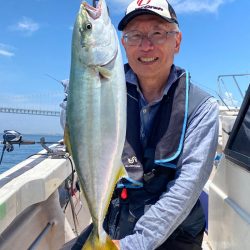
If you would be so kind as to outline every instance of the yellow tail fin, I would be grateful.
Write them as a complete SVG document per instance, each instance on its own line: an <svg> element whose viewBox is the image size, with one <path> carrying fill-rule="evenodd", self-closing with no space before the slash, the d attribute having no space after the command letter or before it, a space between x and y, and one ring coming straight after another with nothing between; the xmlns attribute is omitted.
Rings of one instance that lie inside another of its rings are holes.
<svg viewBox="0 0 250 250"><path fill-rule="evenodd" d="M103 243L100 241L98 236L95 232L97 231L93 230L92 231L89 236L87 240L84 245L83 244L82 250L117 250L117 248L116 246L108 235L107 236L106 241Z"/></svg>

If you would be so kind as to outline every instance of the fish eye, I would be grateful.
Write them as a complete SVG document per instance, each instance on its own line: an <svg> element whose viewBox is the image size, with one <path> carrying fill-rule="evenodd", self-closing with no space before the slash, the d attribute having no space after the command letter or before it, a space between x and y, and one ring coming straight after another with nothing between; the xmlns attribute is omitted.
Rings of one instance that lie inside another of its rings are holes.
<svg viewBox="0 0 250 250"><path fill-rule="evenodd" d="M91 23L87 23L86 26L85 26L87 30L91 30L92 28L92 24Z"/></svg>

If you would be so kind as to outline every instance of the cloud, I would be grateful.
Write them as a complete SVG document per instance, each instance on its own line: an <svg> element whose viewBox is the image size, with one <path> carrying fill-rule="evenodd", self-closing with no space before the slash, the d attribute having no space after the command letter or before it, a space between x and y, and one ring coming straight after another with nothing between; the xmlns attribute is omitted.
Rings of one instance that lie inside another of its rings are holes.
<svg viewBox="0 0 250 250"><path fill-rule="evenodd" d="M170 4L174 6L173 7L177 13L181 13L200 12L207 12L216 13L221 5L226 4L235 0L169 0Z"/></svg>
<svg viewBox="0 0 250 250"><path fill-rule="evenodd" d="M16 24L10 27L11 30L18 31L22 32L27 35L30 35L38 30L39 30L40 26L37 22L34 21L30 18L26 17L22 17L22 19Z"/></svg>
<svg viewBox="0 0 250 250"><path fill-rule="evenodd" d="M10 57L14 56L14 53L10 52L6 50L0 49L0 56L3 56Z"/></svg>
<svg viewBox="0 0 250 250"><path fill-rule="evenodd" d="M0 56L11 57L15 55L13 51L12 51L14 48L8 45L0 43Z"/></svg>

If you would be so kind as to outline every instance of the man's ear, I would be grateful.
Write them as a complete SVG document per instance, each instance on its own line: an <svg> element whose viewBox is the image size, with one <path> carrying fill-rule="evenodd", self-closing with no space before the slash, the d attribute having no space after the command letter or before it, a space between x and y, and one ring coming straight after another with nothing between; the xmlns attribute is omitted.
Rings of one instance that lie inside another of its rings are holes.
<svg viewBox="0 0 250 250"><path fill-rule="evenodd" d="M175 53L178 53L179 52L182 39L182 34L180 31L177 35L176 33L176 40Z"/></svg>
<svg viewBox="0 0 250 250"><path fill-rule="evenodd" d="M121 39L121 42L124 48L125 48L125 42L123 36Z"/></svg>

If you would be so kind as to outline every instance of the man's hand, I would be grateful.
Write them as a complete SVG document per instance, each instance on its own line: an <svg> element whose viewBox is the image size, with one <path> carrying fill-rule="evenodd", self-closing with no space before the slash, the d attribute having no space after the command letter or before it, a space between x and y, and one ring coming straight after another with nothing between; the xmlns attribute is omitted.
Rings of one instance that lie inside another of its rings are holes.
<svg viewBox="0 0 250 250"><path fill-rule="evenodd" d="M118 250L120 249L120 245L119 240L112 240L113 242L116 246Z"/></svg>

